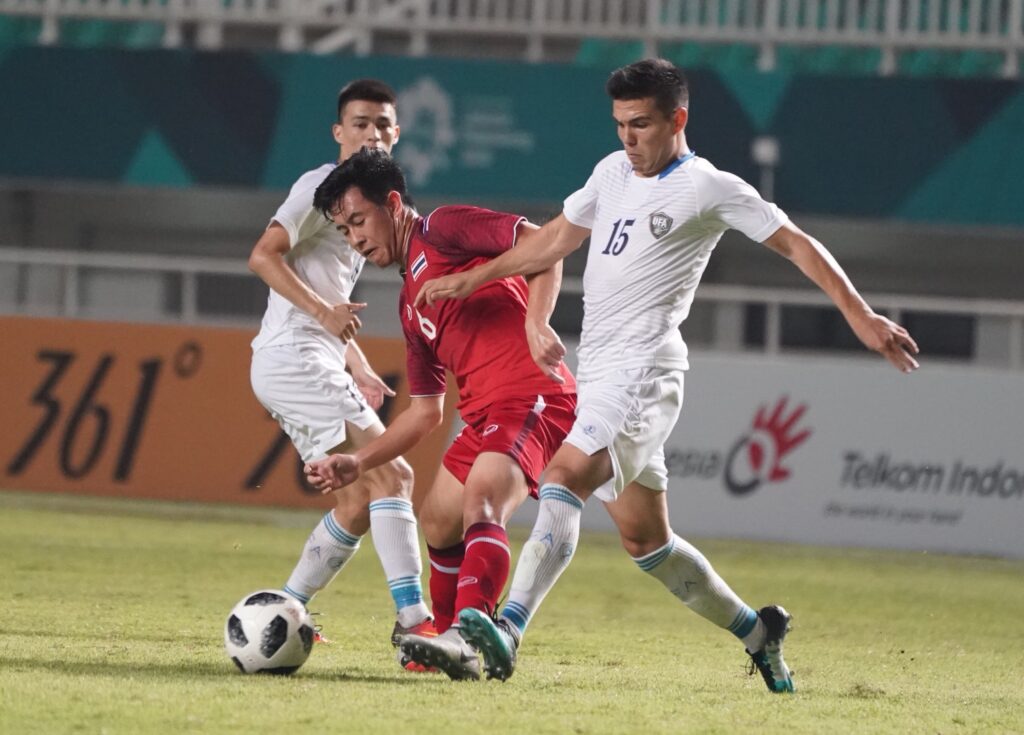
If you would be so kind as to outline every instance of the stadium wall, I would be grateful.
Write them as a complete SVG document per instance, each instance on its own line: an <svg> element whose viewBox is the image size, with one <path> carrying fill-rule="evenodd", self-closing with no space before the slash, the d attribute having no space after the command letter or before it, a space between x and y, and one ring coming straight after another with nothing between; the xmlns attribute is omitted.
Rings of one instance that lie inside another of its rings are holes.
<svg viewBox="0 0 1024 735"><path fill-rule="evenodd" d="M763 357L691 353L691 370L687 373L683 414L665 449L670 476L669 505L673 527L681 534L823 544L1024 557L1024 464L1020 451L1024 420L1024 374L928 364L912 375L902 375L883 362L828 358L774 359ZM587 504L584 526L599 529L614 528L600 503ZM530 507L515 519L528 524L535 510Z"/></svg>
<svg viewBox="0 0 1024 735"><path fill-rule="evenodd" d="M18 143L0 148L0 177L16 181L69 181L176 187L285 188L303 171L337 155L328 136L338 86L357 76L378 76L398 88L403 140L396 150L417 195L455 199L556 202L578 187L598 159L619 147L603 89L608 70L546 64L430 59L112 50L32 47L11 49L0 55L0 96L15 114L0 115L0 137ZM1018 134L1024 127L1024 84L1015 81L822 76L699 69L691 74L692 100L688 139L700 154L757 185L768 173L774 179L772 197L789 211L844 217L877 217L950 224L1024 225L1023 149ZM766 157L755 161L754 142Z"/></svg>
<svg viewBox="0 0 1024 735"><path fill-rule="evenodd" d="M172 500L281 506L324 507L332 504L303 481L302 464L288 439L253 396L249 383L250 341L255 333L249 330L13 317L0 317L0 372L4 377L4 420L0 426L4 489ZM407 406L404 343L398 339L360 338L360 344L377 371L400 395L381 409L384 419ZM454 401L450 401L444 424L407 457L415 469L417 495L430 487L451 430Z"/></svg>
<svg viewBox="0 0 1024 735"><path fill-rule="evenodd" d="M674 528L682 534L1024 557L1024 468L1019 451L1024 419L1024 374L930 364L911 376L901 375L881 361L821 358L786 359L698 352L692 355L682 418L666 446L670 477L669 504ZM250 330L10 317L0 318L0 367L5 378L5 419L0 430L5 489L128 497L321 508L330 503L301 483L301 466L287 439L252 396L248 381ZM400 395L382 411L386 418L407 405L401 340L363 337L360 344ZM417 471L417 496L429 486L455 424L449 399L445 425L408 457ZM586 506L586 528L612 528L600 502ZM514 519L531 525L537 505L529 501Z"/></svg>

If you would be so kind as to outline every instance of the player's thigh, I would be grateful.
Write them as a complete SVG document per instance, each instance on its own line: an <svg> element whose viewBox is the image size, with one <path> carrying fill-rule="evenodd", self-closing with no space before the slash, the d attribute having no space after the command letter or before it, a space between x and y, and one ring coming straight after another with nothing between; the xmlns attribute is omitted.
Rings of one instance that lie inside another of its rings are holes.
<svg viewBox="0 0 1024 735"><path fill-rule="evenodd" d="M504 526L530 493L530 486L522 469L517 461L507 454L490 451L485 451L477 457L468 476L464 491L463 516L466 529L475 523L491 523Z"/></svg>
<svg viewBox="0 0 1024 735"><path fill-rule="evenodd" d="M652 552L664 546L669 541L672 532L669 521L666 494L663 490L653 489L637 482L632 482L611 502L605 502L606 509L619 531L624 548L633 557L639 557Z"/></svg>
<svg viewBox="0 0 1024 735"><path fill-rule="evenodd" d="M663 464L663 445L677 421L682 403L683 372L645 368L619 371L598 380L581 383L577 419L566 441L587 455L600 458L608 472L594 475L600 482L590 488L601 500L611 502L633 481L658 489L665 489L667 477L655 476L658 463Z"/></svg>
<svg viewBox="0 0 1024 735"><path fill-rule="evenodd" d="M434 548L445 548L460 543L463 537L463 484L446 468L441 466L430 489L419 504L417 511L419 522L427 544Z"/></svg>
<svg viewBox="0 0 1024 735"><path fill-rule="evenodd" d="M610 453L607 449L597 449L590 453L566 441L559 449L552 458L544 472L542 482L556 484L566 487L584 501L597 489L614 477L614 470Z"/></svg>

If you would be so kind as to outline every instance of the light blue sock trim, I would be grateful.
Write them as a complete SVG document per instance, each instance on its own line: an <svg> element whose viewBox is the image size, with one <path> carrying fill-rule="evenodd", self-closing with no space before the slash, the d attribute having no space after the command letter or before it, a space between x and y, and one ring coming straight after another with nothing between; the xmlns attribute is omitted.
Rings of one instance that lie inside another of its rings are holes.
<svg viewBox="0 0 1024 735"><path fill-rule="evenodd" d="M561 485L553 484L544 484L539 493L539 501L549 500L563 502L581 510L584 508L584 502L567 488Z"/></svg>
<svg viewBox="0 0 1024 735"><path fill-rule="evenodd" d="M733 633L736 637L741 639L749 634L754 628L758 620L757 612L748 606L744 606L734 619L732 623L728 626L728 630Z"/></svg>
<svg viewBox="0 0 1024 735"><path fill-rule="evenodd" d="M419 584L419 577L414 575L407 575L409 576L398 577L388 581L389 587L402 586L413 584Z"/></svg>
<svg viewBox="0 0 1024 735"><path fill-rule="evenodd" d="M301 594L286 585L282 588L284 592L300 601L304 604L308 603L311 598L312 597Z"/></svg>
<svg viewBox="0 0 1024 735"><path fill-rule="evenodd" d="M369 503L369 509L371 513L378 511L389 510L395 510L413 515L413 507L411 501L399 498L383 498Z"/></svg>
<svg viewBox="0 0 1024 735"><path fill-rule="evenodd" d="M640 569L646 572L650 572L666 560L670 556L675 544L675 537L673 536L667 544L651 553L633 559Z"/></svg>
<svg viewBox="0 0 1024 735"><path fill-rule="evenodd" d="M505 605L501 613L501 618L505 619L519 631L521 637L524 632L530 620L531 614L527 608L521 604L509 601Z"/></svg>
<svg viewBox="0 0 1024 735"><path fill-rule="evenodd" d="M420 579L417 575L400 577L388 580L389 588L397 610L422 602L422 589Z"/></svg>
<svg viewBox="0 0 1024 735"><path fill-rule="evenodd" d="M407 607L418 604L422 602L422 591L419 583L415 584L400 586L392 586L390 591L396 607L396 611Z"/></svg>
<svg viewBox="0 0 1024 735"><path fill-rule="evenodd" d="M341 527L333 517L333 512L328 512L324 517L325 526L329 534L340 544L351 547L358 547L360 538L351 534Z"/></svg>

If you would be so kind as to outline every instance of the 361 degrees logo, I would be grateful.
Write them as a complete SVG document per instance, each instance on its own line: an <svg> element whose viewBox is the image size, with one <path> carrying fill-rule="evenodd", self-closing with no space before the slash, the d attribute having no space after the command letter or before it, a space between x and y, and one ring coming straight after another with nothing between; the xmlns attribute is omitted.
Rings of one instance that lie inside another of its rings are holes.
<svg viewBox="0 0 1024 735"><path fill-rule="evenodd" d="M736 495L746 495L758 489L762 484L782 481L788 478L792 472L784 465L784 459L812 434L810 429L799 430L798 424L807 410L807 404L801 404L787 414L788 397L783 396L768 414L768 404L760 406L749 431L739 438L727 455L724 471L724 482L729 492Z"/></svg>

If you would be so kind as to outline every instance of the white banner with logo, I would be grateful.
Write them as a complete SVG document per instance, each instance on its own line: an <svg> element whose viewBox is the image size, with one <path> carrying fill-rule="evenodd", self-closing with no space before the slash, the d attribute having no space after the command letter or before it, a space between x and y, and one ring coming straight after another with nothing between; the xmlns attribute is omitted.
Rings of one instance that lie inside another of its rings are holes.
<svg viewBox="0 0 1024 735"><path fill-rule="evenodd" d="M682 535L735 537L826 544L1024 556L1024 374L925 364L916 374L902 375L882 361L715 356L691 354L682 416L666 447L670 476L669 503L673 527ZM599 502L590 501L584 520L586 527L612 527ZM536 508L530 503L524 519L532 517Z"/></svg>

